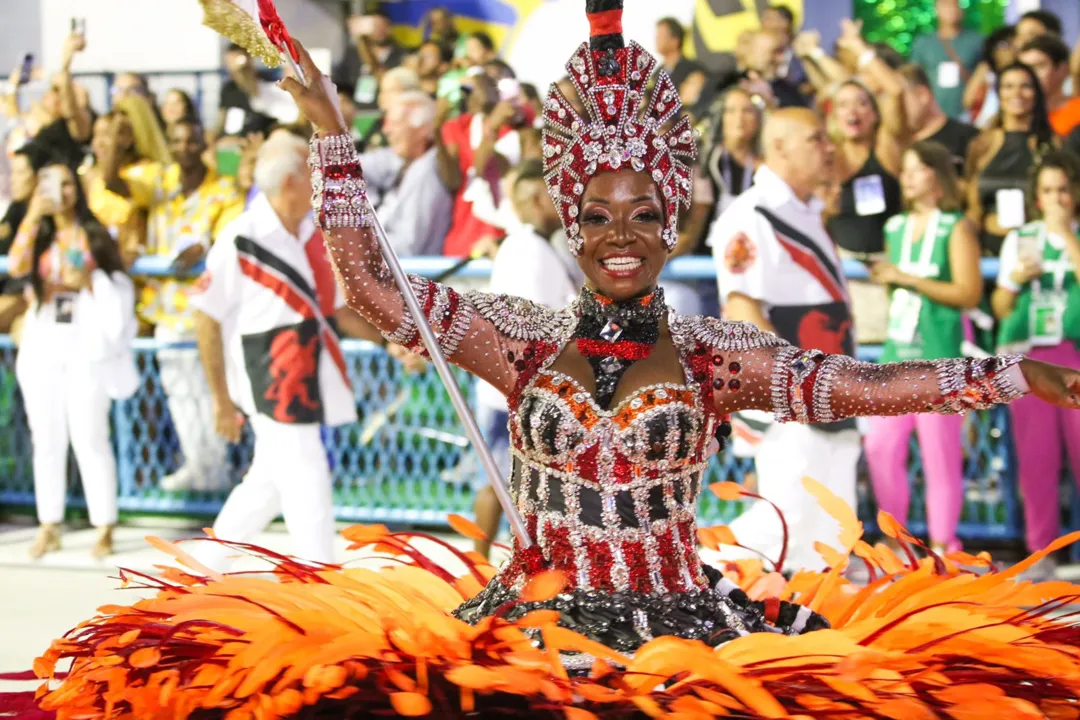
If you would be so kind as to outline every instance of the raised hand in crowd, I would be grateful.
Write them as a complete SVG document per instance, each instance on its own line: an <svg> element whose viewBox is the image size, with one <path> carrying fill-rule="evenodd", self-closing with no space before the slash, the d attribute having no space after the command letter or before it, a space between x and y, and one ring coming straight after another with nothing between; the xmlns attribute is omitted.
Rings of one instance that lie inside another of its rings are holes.
<svg viewBox="0 0 1080 720"><path fill-rule="evenodd" d="M513 101L507 100L502 100L496 104L492 110L487 116L484 123L486 132L490 134L497 133L501 127L514 125L521 115L521 110Z"/></svg>
<svg viewBox="0 0 1080 720"><path fill-rule="evenodd" d="M804 30L797 35L792 44L792 48L798 57L806 57L815 54L816 50L820 49L821 41L821 36L819 32L815 30Z"/></svg>
<svg viewBox="0 0 1080 720"><path fill-rule="evenodd" d="M857 55L859 55L870 47L863 38L862 33L863 24L862 20L853 20L849 18L843 18L840 22L840 35L837 40L837 46L842 49Z"/></svg>

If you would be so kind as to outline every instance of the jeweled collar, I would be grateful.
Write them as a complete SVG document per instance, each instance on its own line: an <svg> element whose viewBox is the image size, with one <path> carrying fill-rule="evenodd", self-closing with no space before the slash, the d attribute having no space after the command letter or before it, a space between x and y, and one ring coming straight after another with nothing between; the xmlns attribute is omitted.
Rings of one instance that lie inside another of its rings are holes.
<svg viewBox="0 0 1080 720"><path fill-rule="evenodd" d="M583 288L574 304L574 310L579 320L573 335L579 353L588 360L593 370L596 383L595 398L600 407L608 409L619 381L627 369L633 364L648 357L658 341L660 324L666 310L663 293L659 288L639 297L618 303L588 288Z"/></svg>
<svg viewBox="0 0 1080 720"><path fill-rule="evenodd" d="M655 325L661 320L666 310L666 305L663 290L658 287L641 296L623 301L615 301L587 287L583 287L573 305L574 314L583 321L600 320L605 324L611 319L625 327L631 325ZM603 338L613 342L619 338Z"/></svg>

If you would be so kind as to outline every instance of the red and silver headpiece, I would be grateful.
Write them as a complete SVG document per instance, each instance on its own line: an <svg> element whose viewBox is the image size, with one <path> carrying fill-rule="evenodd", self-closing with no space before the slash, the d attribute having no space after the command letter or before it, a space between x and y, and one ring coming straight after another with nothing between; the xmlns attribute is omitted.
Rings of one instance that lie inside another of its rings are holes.
<svg viewBox="0 0 1080 720"><path fill-rule="evenodd" d="M583 249L578 216L585 188L591 178L602 172L628 170L649 172L662 193L666 212L665 244L670 252L677 243L679 207L690 207L693 165L697 152L695 133L686 115L667 128L682 106L677 89L666 72L660 69L649 102L642 107L646 88L656 66L656 60L637 43L624 44L622 33L622 0L586 0L591 42L582 44L565 66L589 117L583 119L554 83L545 102L543 150L546 182L567 233L569 247L576 256Z"/></svg>

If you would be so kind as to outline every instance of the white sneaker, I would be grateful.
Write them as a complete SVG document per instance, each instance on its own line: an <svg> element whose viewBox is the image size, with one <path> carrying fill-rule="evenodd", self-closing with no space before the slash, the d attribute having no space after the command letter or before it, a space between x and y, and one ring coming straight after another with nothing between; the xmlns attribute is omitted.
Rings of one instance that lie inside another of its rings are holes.
<svg viewBox="0 0 1080 720"><path fill-rule="evenodd" d="M167 492L184 492L192 490L195 483L195 477L193 472L185 465L173 473L164 477L158 482L161 489Z"/></svg>

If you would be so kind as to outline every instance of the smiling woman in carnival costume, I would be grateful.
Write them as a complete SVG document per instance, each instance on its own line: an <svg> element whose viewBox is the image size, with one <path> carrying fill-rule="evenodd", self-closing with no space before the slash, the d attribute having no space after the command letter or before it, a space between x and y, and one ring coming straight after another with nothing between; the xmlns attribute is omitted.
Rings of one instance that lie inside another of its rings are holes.
<svg viewBox="0 0 1080 720"><path fill-rule="evenodd" d="M40 691L40 706L67 718L363 717L394 716L661 717L870 717L916 719L980 712L999 717L1078 717L1073 699L1080 694L1080 631L1066 620L1046 617L1075 590L1068 584L1022 585L1012 579L1037 557L1004 573L966 574L956 564L984 562L961 554L917 563L865 545L850 510L821 493L827 508L844 522L843 552L822 548L833 570L798 575L789 583L748 566L731 567L731 580L699 560L696 544L728 539L719 530L696 528L695 509L714 436L725 436L727 415L744 408L772 411L780 421L827 422L850 416L966 412L1034 393L1047 401L1076 409L1080 374L1017 356L873 365L796 348L748 325L670 313L656 281L676 240L679 209L689 206L695 139L669 77L661 70L651 96L644 89L657 64L639 45L621 39L621 1L588 0L591 39L574 53L567 66L586 115L553 86L546 104L544 147L548 185L588 283L571 308L552 311L513 297L463 293L418 277L411 283L448 359L505 392L509 402L513 468L509 483L534 545L528 552L516 545L500 571L462 554L460 576L436 566L411 544L417 534L358 527L345 532L356 548L372 545L398 560L380 569L312 566L242 545L277 565L276 579L215 574L163 542L197 574L168 570L163 579L136 578L159 592L129 607L109 606L55 643L34 667L44 678L70 658L72 670ZM311 154L315 210L348 302L398 344L420 350L419 334L377 248L358 161L333 88L300 48L307 85L290 78L283 84L318 130ZM872 571L870 585L856 589L840 576L849 551L861 556ZM908 548L911 537L883 518L883 529Z"/></svg>

